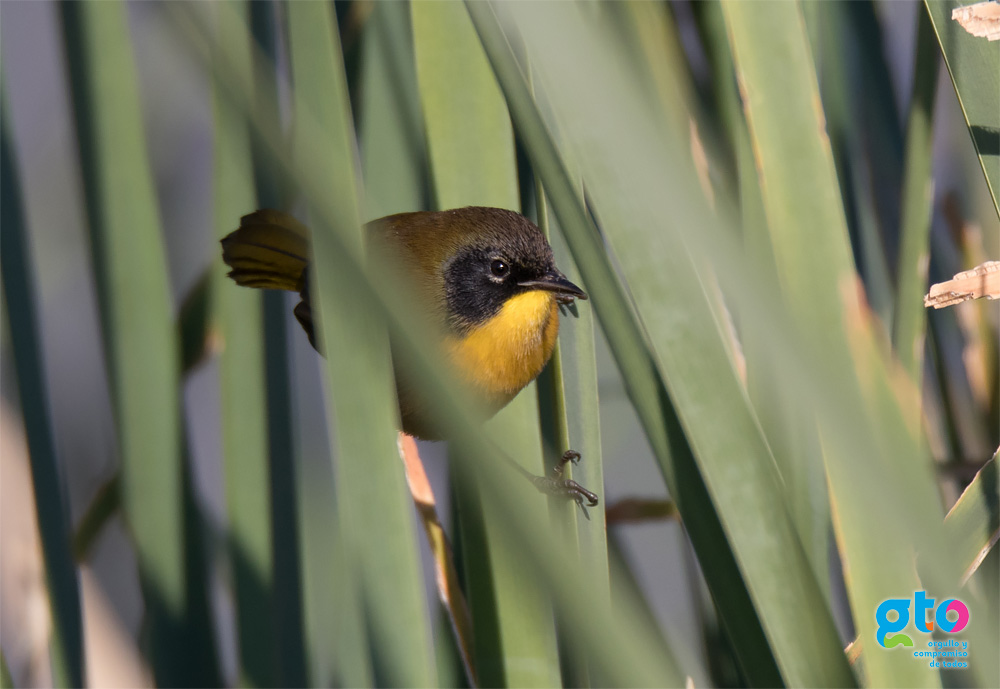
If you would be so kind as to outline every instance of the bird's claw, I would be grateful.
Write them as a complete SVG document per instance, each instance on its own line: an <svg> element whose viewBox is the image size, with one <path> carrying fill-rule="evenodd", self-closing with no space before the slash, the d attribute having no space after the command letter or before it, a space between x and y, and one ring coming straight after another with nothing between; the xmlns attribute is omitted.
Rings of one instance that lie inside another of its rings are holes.
<svg viewBox="0 0 1000 689"><path fill-rule="evenodd" d="M567 450L562 456L555 467L555 471L561 474L563 470L564 465L568 463L578 464L582 455L578 452L573 450Z"/></svg>
<svg viewBox="0 0 1000 689"><path fill-rule="evenodd" d="M580 460L581 453L571 450L567 450L553 468L551 476L532 477L532 481L540 492L556 496L564 496L573 500L581 507L585 516L589 521L589 515L586 506L595 507L599 504L599 499L596 494L588 490L572 479L562 478L564 467L567 463L577 464Z"/></svg>

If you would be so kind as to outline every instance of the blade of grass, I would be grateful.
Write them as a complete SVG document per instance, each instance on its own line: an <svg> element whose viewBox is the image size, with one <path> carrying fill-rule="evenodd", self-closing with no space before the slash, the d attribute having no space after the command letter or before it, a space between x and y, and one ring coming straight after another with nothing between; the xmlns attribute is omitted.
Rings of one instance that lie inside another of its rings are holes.
<svg viewBox="0 0 1000 689"><path fill-rule="evenodd" d="M437 205L442 208L452 208L470 204L489 205L516 210L520 207L516 174L513 133L507 111L471 25L461 8L444 3L416 3L411 6L418 84L426 127L429 158L434 179ZM491 164L478 164L475 174L464 167L473 156L465 147L470 141L477 147L485 145Z"/></svg>
<svg viewBox="0 0 1000 689"><path fill-rule="evenodd" d="M649 82L653 96L657 98L675 137L686 140L692 111L697 107L693 81L687 66L683 47L677 39L677 31L670 8L666 5L633 0L609 4L608 9L621 25L619 29L622 35L623 46L631 50L634 56L636 70L642 72Z"/></svg>
<svg viewBox="0 0 1000 689"><path fill-rule="evenodd" d="M332 471L324 442L322 451L308 451L295 423L304 410L294 408L290 377L291 350L287 328L289 306L281 293L271 292L264 294L264 314L272 518L274 527L275 624L280 643L277 671L282 684L293 686L325 686L337 681L360 686L372 684L372 672L360 602L362 597L340 566L346 559L335 555L341 550L338 532L331 534L329 525L337 523ZM251 131L257 196L264 207L282 207L289 186L308 187L313 179L306 174L294 175L287 138L281 132L278 115L276 22L273 3L250 3L251 25L255 43L238 34L247 30L240 21L230 27L238 38L230 43L219 43L200 18L178 4L163 5L165 18L178 28L203 64L215 63L213 67L221 73L220 90L253 125ZM233 44L251 44L252 88L241 78L241 56L230 54ZM341 650L344 663L336 656Z"/></svg>
<svg viewBox="0 0 1000 689"><path fill-rule="evenodd" d="M367 218L375 218L426 207L426 149L413 54L413 37L408 3L375 3L364 28L361 67L361 104L358 125L365 182ZM407 480L434 559L438 594L447 631L439 631L436 647L439 682L446 687L462 675L471 686L478 686L473 659L472 624L464 594L461 590L451 545L437 514L434 497L413 438L401 434L399 442L407 473Z"/></svg>
<svg viewBox="0 0 1000 689"><path fill-rule="evenodd" d="M858 399L878 422L855 430L859 437L871 433L871 451L881 450L864 462L873 479L859 490L857 473L850 468L860 459L843 445L842 429L821 428L838 538L847 575L854 620L864 639L875 638L872 611L883 600L919 585L912 570L912 542L934 542L933 506L937 500L927 456L918 450L917 429L905 427L901 404L915 400L910 390L900 395L881 370L869 323L853 291L854 273L829 141L816 133L823 131L817 83L798 5L757 5L753 13L736 2L723 4L748 120L778 267L792 313L813 352L824 352L829 371L844 371L834 392ZM939 677L900 654L874 653L863 666L872 684L939 684ZM893 481L897 485L906 480L906 501L920 497L921 512L906 512L920 517L922 526L890 521L898 515L882 514L885 529L871 530L871 513L864 506L882 504L876 495ZM859 379L848 373L856 368L864 374ZM812 233L803 232L803 227L817 227Z"/></svg>
<svg viewBox="0 0 1000 689"><path fill-rule="evenodd" d="M136 550L151 634L151 664L158 683L172 684L184 665L182 621L188 603L185 583L184 512L182 497L182 460L178 389L179 359L171 314L170 293L156 201L148 164L124 3L87 2L61 4L80 150L105 346L111 375L122 467L122 495L125 518Z"/></svg>
<svg viewBox="0 0 1000 689"><path fill-rule="evenodd" d="M1000 562L1000 550L994 547L965 585L963 591L973 592L974 605L984 613L979 616L984 626L989 628L989 633L985 638L992 639L994 649L1000 636ZM973 667L979 686L985 687L1000 686L1000 657L989 650L990 646L983 644L973 663Z"/></svg>
<svg viewBox="0 0 1000 689"><path fill-rule="evenodd" d="M987 40L975 37L965 31L951 16L953 9L963 5L972 4L973 0L945 0L932 2L925 0L925 6L930 16L947 67L989 187L995 209L1000 216L998 197L1000 193L1000 90L988 87L1000 82L1000 62L996 58L995 45Z"/></svg>
<svg viewBox="0 0 1000 689"><path fill-rule="evenodd" d="M328 516L333 514L333 486L308 475L308 464L295 430L291 381L289 332L286 300L281 293L268 292L263 295L263 316L268 454L270 467L270 498L273 535L275 627L281 646L277 654L276 674L281 685L306 686L307 678L316 686L330 679L318 669L327 646L312 633L324 622L315 618L324 605L306 597L308 583L318 578L325 586L329 580L328 547L307 548L310 527L322 530ZM259 118L259 131L251 129L251 151L257 204L267 208L284 208L282 181L274 154L261 140L262 136L287 146L279 118L277 76L278 33L274 2L249 2L251 40L241 35L247 33L243 22L228 25L233 37L226 43L217 41L213 57L214 69L227 73L218 82L220 97L230 84L242 85L251 100L250 111ZM243 79L245 54L238 49L245 44L251 47L252 89ZM304 496L319 492L320 518L314 519L304 503ZM244 103L236 111L248 113Z"/></svg>
<svg viewBox="0 0 1000 689"><path fill-rule="evenodd" d="M333 237L335 231L352 243L356 255L363 255L365 242L358 209L357 177L354 168L354 133L334 15L326 4L294 3L287 6L297 126L295 149L302 159L309 159L305 152L318 147L326 152L325 164L313 172L330 193L323 199L309 199L316 210L312 237L314 298L319 302L320 340L327 355L326 370L330 396L329 413L337 462L338 507L345 567L352 567L363 592L371 647L380 680L391 684L429 685L435 682L429 618L424 599L413 514L394 442L399 419L391 375L392 367L384 324L353 298L358 290L338 267L343 261ZM327 226L328 219L340 230Z"/></svg>
<svg viewBox="0 0 1000 689"><path fill-rule="evenodd" d="M41 541L52 626L50 652L55 686L82 686L84 679L83 633L79 584L71 552L71 530L53 433L45 374L42 358L43 351L37 311L37 291L18 174L14 161L6 92L0 75L0 187L0 221L4 230L0 235L0 268L20 405L28 446L37 522ZM12 686L4 661L3 678L5 686Z"/></svg>
<svg viewBox="0 0 1000 689"><path fill-rule="evenodd" d="M655 199L665 189L628 173L627 156L637 156L638 137L603 137L597 131L614 133L612 128L594 128L611 114L594 100L573 98L589 91L580 75L590 82L600 73L605 90L614 83L607 77L617 56L605 50L596 53L601 37L573 11L555 6L493 5L517 20L520 35L551 70L545 82L561 125L574 133L570 140L589 142L574 153L590 166L583 169L598 217L604 220L637 302L655 347L655 363L671 375L663 376L655 369L645 374L647 381L633 377L639 362L649 358L639 326L628 318L628 306L610 306L619 288L598 240L570 185L512 61L504 56L503 37L490 32L489 6L468 5L475 18L483 20L481 31L519 126L564 227L574 231L567 237L594 298L594 303L621 366L634 401L661 461L671 494L676 499L726 621L752 683L780 683L773 659L793 684L852 683L832 623L781 500L775 500L778 488L773 461L748 410L707 302L684 249L651 251L647 232L655 230L657 237L669 236L661 220L627 203L642 189ZM673 435L673 464L658 438L670 439L672 412L657 400L656 381L666 380L672 397L678 395L676 409L700 464L684 456L684 441ZM782 618L784 605L815 612L806 637L799 619ZM600 103L620 103L621 90L603 94ZM575 127L582 114L593 112L586 130ZM557 41L562 27L580 43ZM643 110L639 94L628 91L632 106ZM714 509L701 481L701 475L715 495ZM653 384L653 400L635 394ZM759 614L769 637L753 629ZM722 514L723 534L711 527ZM719 416L726 418L726 430L718 427ZM616 158L620 163L613 168L604 160ZM777 566L788 578L774 577ZM745 585L753 599L742 598ZM569 64L582 65L577 72L568 69ZM662 152L671 161L681 157ZM702 196L692 188L687 196ZM752 526L745 518L754 514Z"/></svg>
<svg viewBox="0 0 1000 689"><path fill-rule="evenodd" d="M426 155L423 124L413 60L413 41L408 4L401 2L375 3L364 30L362 50L361 101L358 126L366 193L365 208L367 218L379 218L394 213L417 210L425 207L426 185Z"/></svg>
<svg viewBox="0 0 1000 689"><path fill-rule="evenodd" d="M213 287L215 317L224 345L219 371L222 418L222 443L225 477L229 555L233 574L238 638L240 683L247 686L272 686L278 683L275 664L279 642L273 616L274 560L268 448L262 293L234 288L225 277L225 267L220 261L215 265ZM234 109L217 82L214 87L215 144L214 191L215 233L220 239L233 230L240 216L255 208L252 153L245 115ZM217 5L218 44L239 57L238 67L245 88L250 89L250 49L246 32L233 28L248 19L247 3L222 2Z"/></svg>
<svg viewBox="0 0 1000 689"><path fill-rule="evenodd" d="M624 34L625 46L636 45L638 59L637 70L650 73L650 90L654 95L674 137L689 144L688 156L695 157L702 187L712 204L717 193L732 196L735 185L734 167L730 152L725 149L725 133L720 130L724 125L715 109L707 107L696 89L694 69L687 55L673 6L636 0L622 3L613 3L608 6L621 9L628 27ZM690 8L696 15L705 11L704 3L697 3ZM715 86L731 87L727 81Z"/></svg>
<svg viewBox="0 0 1000 689"><path fill-rule="evenodd" d="M699 35L706 52L707 60L713 76L711 87L711 109L715 111L728 147L732 166L736 165L736 137L740 130L743 114L735 79L720 2L715 0L694 5L694 16Z"/></svg>
<svg viewBox="0 0 1000 689"><path fill-rule="evenodd" d="M945 518L946 538L957 543L956 550L961 564L965 567L962 578L964 584L983 562L1000 537L1000 475L997 464L998 453L993 455L964 490Z"/></svg>
<svg viewBox="0 0 1000 689"><path fill-rule="evenodd" d="M873 0L843 3L848 10L849 31L857 36L858 56L850 71L860 88L853 91L854 107L858 113L860 137L854 152L856 158L864 162L867 173L864 190L878 226L871 239L870 261L880 273L877 277L879 281L891 281L898 259L900 224L900 208L897 201L901 196L903 174L904 134L887 58L891 47L885 46L883 24L892 21L893 10L888 6L876 4ZM884 298L895 308L892 292ZM881 22L877 12L880 8L886 10ZM842 46L838 58L844 60Z"/></svg>
<svg viewBox="0 0 1000 689"><path fill-rule="evenodd" d="M601 454L599 406L593 316L591 309L579 309L574 305L562 310L560 338L549 363L538 378L538 399L542 435L548 455L556 457L571 449L581 454L580 466L567 465L563 475L603 495L603 463ZM566 531L567 537L575 533L576 538L568 538L577 548L580 565L595 573L610 597L610 578L607 549L606 506L604 501L595 508L588 508L585 519L575 503L553 496L549 506L559 523L569 527ZM548 229L556 222L549 210L540 181L536 179L536 200L540 227L549 239L557 264L569 280L579 284L580 276L561 234ZM564 659L563 666L570 674L566 679L566 685L583 687L605 684L590 675L586 657L574 649L566 649L571 657Z"/></svg>
<svg viewBox="0 0 1000 689"><path fill-rule="evenodd" d="M580 453L582 463L565 465L564 475L605 496L600 424L594 314L591 309L574 305L561 310L561 332L550 363L538 378L538 386L541 429L548 455L558 457L571 448ZM611 596L611 587L607 537L606 498L594 509L581 513L575 504L552 498L549 511L557 518L557 525L571 527L563 530L566 539L575 531L576 554L582 567L593 573L602 596ZM538 224L549 240L558 266L571 281L581 285L582 278L549 204L540 178L532 174ZM567 644L572 637L557 628L566 684L572 686L600 686L608 682L596 675L584 652ZM581 190L583 182L575 175Z"/></svg>
<svg viewBox="0 0 1000 689"><path fill-rule="evenodd" d="M177 686L220 686L222 681L216 647L217 630L212 614L212 569L214 564L215 544L219 542L196 494L191 449L191 439L185 423L182 472L183 525L185 544L184 573L187 598L183 616L172 631L177 637L178 654L183 656L183 664L175 664L169 669Z"/></svg>
<svg viewBox="0 0 1000 689"><path fill-rule="evenodd" d="M599 403L595 345L595 327L593 310L577 309L576 317L564 325L560 334L559 355L568 443L567 448L580 451L582 460L573 470L573 475L580 484L604 496L603 486L604 480L599 417ZM608 583L608 561L604 512L607 506L604 500L599 507L591 511L590 519L581 519L574 505L572 512L576 518L582 566L596 573L604 588ZM552 233L551 241L558 265L570 281L583 281L561 232Z"/></svg>
<svg viewBox="0 0 1000 689"><path fill-rule="evenodd" d="M932 153L933 135L933 112L939 63L932 26L926 8L920 8L914 63L914 79L907 123L901 220L899 262L897 266L897 290L893 329L893 346L901 364L918 386L922 387L926 318L922 298L927 286L928 250L933 201Z"/></svg>
<svg viewBox="0 0 1000 689"><path fill-rule="evenodd" d="M419 91L426 125L428 150L438 209L477 205L520 209L513 134L506 106L463 6L453 3L415 3L411 5ZM538 587L518 564L519 554L503 547L497 529L501 515L481 511L481 493L489 488L483 483L473 492L458 490L463 555L475 635L476 667L483 686L561 686L554 627L548 603ZM541 455L536 384L531 384L489 424L496 432L509 439L507 451L529 472L538 476L546 471ZM540 495L530 502L540 523L545 519L544 499Z"/></svg>
<svg viewBox="0 0 1000 689"><path fill-rule="evenodd" d="M770 346L771 333L755 316L753 308L748 308L739 320L746 363L746 381L747 391L782 476L786 501L815 575L826 597L830 599L829 576L829 560L831 521L828 507L826 478L820 454L818 434L815 425L780 380L783 363ZM719 92L716 97L726 111L723 118L728 125L728 135L735 148L739 189L739 204L746 254L755 265L759 265L771 286L776 292L777 271L748 131L740 100L720 2L712 2L701 8L704 15L704 34L711 43L714 52L713 67L716 78L729 92Z"/></svg>
<svg viewBox="0 0 1000 689"><path fill-rule="evenodd" d="M816 578L828 602L831 598L829 581L831 517L828 506L827 485L819 439L815 423L780 382L782 363L769 346L771 335L754 317L750 309L743 320L743 340L747 366L747 390L782 475L786 501ZM767 227L757 172L745 122L741 117L742 131L738 134L737 153L743 227L748 254L756 261L768 267L768 278L776 278L773 253Z"/></svg>
<svg viewBox="0 0 1000 689"><path fill-rule="evenodd" d="M878 215L879 195L898 197L898 175L885 174L895 182L888 193L872 183L875 173L870 167L880 165L869 152L873 148L887 149L881 156L886 159L900 148L867 133L867 129L877 132L881 123L878 116L886 109L877 106L887 103L895 110L890 84L886 81L880 92L862 91L858 84L871 80L870 73L884 70L884 60L879 52L868 62L855 63L851 58L865 49L852 22L865 18L866 12L854 7L864 5L867 12L871 11L870 2L860 0L853 3L832 2L819 4L817 10L808 16L818 24L819 45L812 52L818 54L817 63L824 118L834 157L846 219L854 242L853 255L864 283L866 297L887 327L891 322L893 306L891 279L883 245L883 236L895 235L899 221L894 209L892 221Z"/></svg>

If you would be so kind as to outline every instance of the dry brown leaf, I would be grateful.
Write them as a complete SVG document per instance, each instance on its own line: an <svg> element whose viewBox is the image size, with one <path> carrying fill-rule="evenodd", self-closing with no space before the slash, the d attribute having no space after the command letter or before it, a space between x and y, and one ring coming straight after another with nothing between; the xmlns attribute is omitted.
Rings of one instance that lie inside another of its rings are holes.
<svg viewBox="0 0 1000 689"><path fill-rule="evenodd" d="M16 686L52 686L49 647L52 629L48 596L36 518L28 450L20 421L4 404L0 410L0 523L0 607L4 610L0 622L0 637ZM89 568L79 569L86 679L87 686L103 689L114 687L151 687L155 685L135 642L130 636Z"/></svg>
<svg viewBox="0 0 1000 689"><path fill-rule="evenodd" d="M451 545L436 512L436 502L419 454L415 439L401 431L398 435L398 450L405 467L407 483L426 533L434 559L438 592L455 636L456 642L470 686L478 686L473 660L472 622L466 602L460 586Z"/></svg>
<svg viewBox="0 0 1000 689"><path fill-rule="evenodd" d="M952 19L956 21L969 33L977 37L984 37L991 41L1000 40L1000 3L991 0L953 9Z"/></svg>
<svg viewBox="0 0 1000 689"><path fill-rule="evenodd" d="M53 686L49 654L51 619L36 513L27 443L20 418L5 403L0 408L0 521L0 605L3 612L0 621L0 640L15 686Z"/></svg>
<svg viewBox="0 0 1000 689"><path fill-rule="evenodd" d="M845 654L847 657L849 664L854 665L856 661L860 658L862 651L862 644L859 636L847 645L844 650Z"/></svg>
<svg viewBox="0 0 1000 689"><path fill-rule="evenodd" d="M609 526L625 524L677 519L679 515L676 506L670 499L624 498L607 507L606 512L606 522Z"/></svg>
<svg viewBox="0 0 1000 689"><path fill-rule="evenodd" d="M693 118L689 118L690 151L693 160L699 183L711 207L715 205L714 191L712 185L710 175L710 163L696 123Z"/></svg>
<svg viewBox="0 0 1000 689"><path fill-rule="evenodd" d="M86 685L95 689L155 687L149 667L145 663L136 642L130 635L90 568L85 565L80 568L80 585L83 613L85 655Z"/></svg>
<svg viewBox="0 0 1000 689"><path fill-rule="evenodd" d="M1000 261L988 261L971 270L962 272L955 275L952 280L932 285L929 292L924 299L925 307L941 308L976 298L996 299L1000 298Z"/></svg>

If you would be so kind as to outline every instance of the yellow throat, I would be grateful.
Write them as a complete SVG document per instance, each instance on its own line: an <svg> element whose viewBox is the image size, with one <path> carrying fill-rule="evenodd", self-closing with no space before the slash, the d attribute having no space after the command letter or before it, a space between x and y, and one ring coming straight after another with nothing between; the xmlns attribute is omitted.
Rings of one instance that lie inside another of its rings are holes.
<svg viewBox="0 0 1000 689"><path fill-rule="evenodd" d="M552 292L533 290L516 295L506 301L500 312L461 338L449 337L446 341L446 350L450 359L457 367L463 380L482 392L494 404L503 406L539 374L552 354L559 328L558 306Z"/></svg>

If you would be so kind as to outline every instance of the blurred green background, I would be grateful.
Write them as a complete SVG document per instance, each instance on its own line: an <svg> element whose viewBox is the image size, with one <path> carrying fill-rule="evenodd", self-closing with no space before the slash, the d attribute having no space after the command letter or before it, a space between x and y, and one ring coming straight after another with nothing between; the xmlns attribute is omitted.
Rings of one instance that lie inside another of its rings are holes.
<svg viewBox="0 0 1000 689"><path fill-rule="evenodd" d="M470 678L436 589L434 562L394 451L385 333L403 346L455 431L455 443L420 443L471 614L470 665L483 686L806 686L998 686L998 483L994 455L1000 442L997 304L981 300L930 312L921 303L929 285L1000 256L1000 95L997 45L968 35L950 17L954 2L618 2L612 3L304 2L120 3L0 3L3 121L2 560L0 564L0 648L13 685L469 685ZM405 303L365 260L360 223L394 212L476 204L520 209L550 233L560 267L592 295L563 316L560 348L550 368L484 431L471 426ZM217 240L257 207L282 208L310 223L329 358L318 357L291 316L292 296L240 290L225 280ZM875 642L875 607L919 590L969 606L969 668L945 672ZM500 452L540 474L568 447L584 453L572 476L602 497L587 521L573 505L548 501L501 469ZM621 517L627 499L639 499L638 518Z"/></svg>

